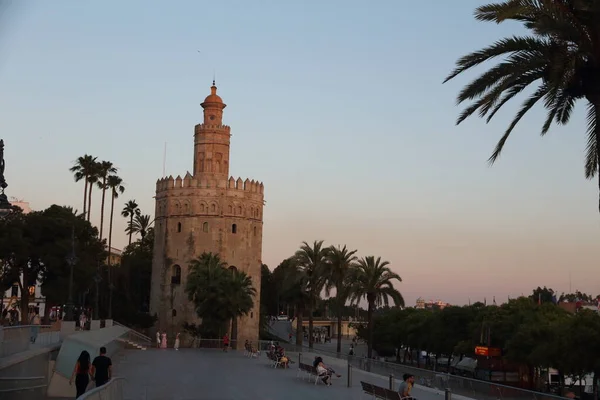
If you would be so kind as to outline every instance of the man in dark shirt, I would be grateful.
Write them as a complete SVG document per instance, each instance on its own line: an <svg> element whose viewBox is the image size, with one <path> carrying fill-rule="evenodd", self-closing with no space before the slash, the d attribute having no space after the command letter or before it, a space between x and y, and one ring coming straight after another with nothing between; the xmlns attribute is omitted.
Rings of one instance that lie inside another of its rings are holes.
<svg viewBox="0 0 600 400"><path fill-rule="evenodd" d="M91 374L94 378L96 383L96 387L100 387L106 383L111 379L112 373L112 363L110 358L106 356L106 348L101 346L100 351L100 355L95 358L92 363Z"/></svg>

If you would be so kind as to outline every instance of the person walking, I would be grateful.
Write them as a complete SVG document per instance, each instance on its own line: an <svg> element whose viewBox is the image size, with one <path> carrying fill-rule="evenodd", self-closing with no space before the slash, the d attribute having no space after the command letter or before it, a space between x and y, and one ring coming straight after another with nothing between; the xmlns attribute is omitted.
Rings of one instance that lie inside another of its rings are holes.
<svg viewBox="0 0 600 400"><path fill-rule="evenodd" d="M81 352L79 357L76 363L71 377L68 384L72 385L74 379L75 380L76 394L76 399L83 395L85 392L89 383L90 375L89 376L91 366L90 359L90 354L85 350Z"/></svg>
<svg viewBox="0 0 600 400"><path fill-rule="evenodd" d="M156 334L156 347L159 348L160 348L161 342L161 335L160 331L157 331Z"/></svg>
<svg viewBox="0 0 600 400"><path fill-rule="evenodd" d="M106 354L107 352L106 347L100 347L100 355L94 358L91 369L91 374L95 381L96 387L99 387L105 384L111 379L112 375L112 362L110 358Z"/></svg>
<svg viewBox="0 0 600 400"><path fill-rule="evenodd" d="M229 338L227 334L228 333L226 333L223 338L223 351L226 352L228 351L229 343Z"/></svg>
<svg viewBox="0 0 600 400"><path fill-rule="evenodd" d="M180 333L178 333L177 332L175 341L174 346L174 348L175 350L179 350L180 342Z"/></svg>

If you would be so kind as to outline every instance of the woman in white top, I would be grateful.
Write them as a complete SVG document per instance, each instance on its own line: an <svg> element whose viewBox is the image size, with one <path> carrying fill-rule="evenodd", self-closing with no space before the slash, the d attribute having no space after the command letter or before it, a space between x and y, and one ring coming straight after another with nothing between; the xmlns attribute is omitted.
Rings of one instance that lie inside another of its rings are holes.
<svg viewBox="0 0 600 400"><path fill-rule="evenodd" d="M160 348L161 342L161 336L160 331L157 331L156 336L156 340L157 348Z"/></svg>
<svg viewBox="0 0 600 400"><path fill-rule="evenodd" d="M327 367L323 362L322 357L316 356L313 365L317 369L317 373L322 380L327 386L331 386L331 382L332 376L336 372L331 368ZM342 375L336 374L337 377L340 377Z"/></svg>

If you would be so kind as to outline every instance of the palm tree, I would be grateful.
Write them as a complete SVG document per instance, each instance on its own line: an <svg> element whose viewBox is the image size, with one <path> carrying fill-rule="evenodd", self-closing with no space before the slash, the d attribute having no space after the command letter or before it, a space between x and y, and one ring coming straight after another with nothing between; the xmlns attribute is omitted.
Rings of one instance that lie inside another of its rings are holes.
<svg viewBox="0 0 600 400"><path fill-rule="evenodd" d="M127 226L125 232L128 234L134 234L139 233L142 239L144 239L152 223L150 215L135 214L135 216L131 224Z"/></svg>
<svg viewBox="0 0 600 400"><path fill-rule="evenodd" d="M325 282L325 268L329 251L329 247L323 247L323 240L315 241L311 247L307 242L303 242L300 248L295 255L296 262L306 276L306 288L308 295L309 327L309 348L313 348L313 336L312 338L314 320L313 315L313 311Z"/></svg>
<svg viewBox="0 0 600 400"><path fill-rule="evenodd" d="M110 319L112 316L112 274L110 260L110 254L112 247L112 231L113 225L114 207L115 199L118 198L119 194L123 194L125 190L122 179L115 175L110 175L107 179L106 183L107 187L111 192L111 203L109 223L108 244L109 255L107 264L108 266L108 274L109 296L108 315Z"/></svg>
<svg viewBox="0 0 600 400"><path fill-rule="evenodd" d="M122 217L129 218L128 227L126 228L126 232L129 236L129 245L131 245L133 232L132 228L133 224L134 217L141 214L139 207L135 200L129 200L125 205L121 213Z"/></svg>
<svg viewBox="0 0 600 400"><path fill-rule="evenodd" d="M327 277L327 281L325 285L326 295L329 296L330 290L335 287L336 293L335 299L337 318L337 352L341 353L342 325L342 314L344 306L350 294L350 289L351 285L350 278L356 265L356 250L349 251L345 245L342 247L337 247L331 246L328 259Z"/></svg>
<svg viewBox="0 0 600 400"><path fill-rule="evenodd" d="M77 182L83 179L84 181L83 209L84 218L87 214L87 206L88 186L89 182L88 179L92 172L96 163L96 157L86 154L80 157L75 161L73 166L69 170L74 173L74 177L76 182Z"/></svg>
<svg viewBox="0 0 600 400"><path fill-rule="evenodd" d="M280 296L279 300L283 301L288 304L293 305L295 309L296 325L296 345L302 346L303 342L303 316L309 302L309 295L307 289L307 277L303 270L298 266L296 258L292 257L283 261L278 268L282 268L281 273L283 277L280 288ZM274 275L278 272L276 268Z"/></svg>
<svg viewBox="0 0 600 400"><path fill-rule="evenodd" d="M251 279L244 273L236 270L230 271L226 270L227 265L217 254L209 253L203 253L200 257L191 261L185 289L189 300L194 302L197 315L202 319L202 326L205 333L221 337L222 329L229 320L249 313L253 306L253 298L256 294Z"/></svg>
<svg viewBox="0 0 600 400"><path fill-rule="evenodd" d="M368 323L368 358L372 358L373 332L373 314L375 307L383 304L388 306L390 297L396 306L404 306L404 300L400 292L394 288L392 281L397 280L401 282L401 278L388 267L389 261L381 261L381 257L368 256L358 261L357 266L351 279L353 283L351 290L351 300L357 302L362 298L366 298L368 305L368 311L367 315Z"/></svg>
<svg viewBox="0 0 600 400"><path fill-rule="evenodd" d="M505 21L522 23L529 32L527 36L504 38L489 46L461 57L457 62L457 66L445 80L449 81L460 74L496 57L505 57L502 61L489 69L464 87L458 96L458 104L468 100L475 101L458 116L457 125L476 112L489 122L501 107L532 84L536 89L524 102L496 146L489 160L491 164L498 158L509 136L522 117L541 99L547 112L546 118L541 130L542 136L547 133L553 121L560 125L568 124L577 100L587 99L587 145L585 161L585 177L591 179L597 174L600 161L600 72L600 42L597 28L600 23L600 2L577 0L536 1L508 0L501 3L494 3L478 7L475 12L475 18L481 21L500 23Z"/></svg>
<svg viewBox="0 0 600 400"><path fill-rule="evenodd" d="M236 269L231 269L231 275L228 281L228 286L226 290L228 300L225 305L221 310L225 316L231 319L231 338L234 349L237 349L238 332L237 325L237 319L243 315L248 315L254 305L253 299L256 295L256 290L252 284L252 279L247 274Z"/></svg>
<svg viewBox="0 0 600 400"><path fill-rule="evenodd" d="M87 178L88 182L88 192L87 215L87 221L90 222L91 212L92 190L94 185L98 182L100 178L99 174L100 170L100 162L94 162L91 168L90 173Z"/></svg>
<svg viewBox="0 0 600 400"><path fill-rule="evenodd" d="M117 168L113 166L112 162L106 161L101 161L98 165L98 187L102 190L101 211L100 226L99 235L99 239L102 240L103 236L104 208L105 210L105 198L106 190L108 189L107 182L108 177L117 172Z"/></svg>

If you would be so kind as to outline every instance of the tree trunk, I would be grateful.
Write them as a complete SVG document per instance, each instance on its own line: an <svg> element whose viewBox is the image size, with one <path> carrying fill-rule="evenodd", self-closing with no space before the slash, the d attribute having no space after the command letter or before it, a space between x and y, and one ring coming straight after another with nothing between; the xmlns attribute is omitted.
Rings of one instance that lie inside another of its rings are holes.
<svg viewBox="0 0 600 400"><path fill-rule="evenodd" d="M374 333L373 326L373 318L374 304L374 300L370 299L368 299L368 313L367 317L368 323L368 349L367 356L370 360L372 358L373 340Z"/></svg>
<svg viewBox="0 0 600 400"><path fill-rule="evenodd" d="M337 320L337 353L341 353L341 349L342 331L341 333L342 327L342 309L341 300L338 301Z"/></svg>
<svg viewBox="0 0 600 400"><path fill-rule="evenodd" d="M112 319L112 280L111 261L110 256L112 247L112 229L113 225L114 205L115 198L114 193L114 188L111 194L111 206L109 223L108 244L108 261L107 259L108 279L109 294L108 305L108 319Z"/></svg>
<svg viewBox="0 0 600 400"><path fill-rule="evenodd" d="M87 199L88 185L88 181L86 176L85 181L84 189L84 193L83 200L84 198L83 207L83 211L84 219L86 218L87 206Z"/></svg>
<svg viewBox="0 0 600 400"><path fill-rule="evenodd" d="M91 182L89 185L88 201L87 208L88 206L87 213L87 221L90 221L91 210L91 206L92 192L93 185Z"/></svg>
<svg viewBox="0 0 600 400"><path fill-rule="evenodd" d="M298 346L302 346L303 344L303 311L304 311L302 307L298 307L298 309L296 319L296 345Z"/></svg>
<svg viewBox="0 0 600 400"><path fill-rule="evenodd" d="M102 241L103 235L103 227L104 215L105 203L106 183L106 176L103 180L102 198L101 201L101 213L100 226L99 237L100 241Z"/></svg>
<svg viewBox="0 0 600 400"><path fill-rule="evenodd" d="M130 217L129 226L129 243L127 244L131 245L132 239L133 230L132 232L133 215L133 212L132 212Z"/></svg>
<svg viewBox="0 0 600 400"><path fill-rule="evenodd" d="M599 377L598 370L595 370L593 374L593 387L592 385L593 400L598 400L598 388L597 381Z"/></svg>
<svg viewBox="0 0 600 400"><path fill-rule="evenodd" d="M29 305L29 292L27 282L29 282L29 275L25 268L22 269L22 282L19 281L20 290L21 298L21 325L29 325L29 317L28 313Z"/></svg>
<svg viewBox="0 0 600 400"><path fill-rule="evenodd" d="M313 326L314 322L313 313L313 306L312 295L309 304L309 332L308 331L309 339L309 349L313 349Z"/></svg>

